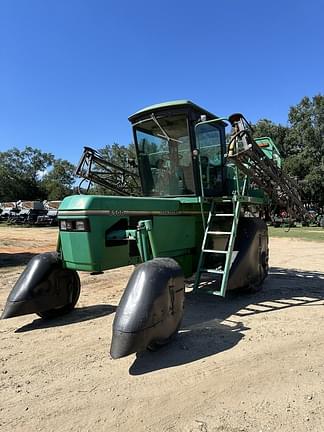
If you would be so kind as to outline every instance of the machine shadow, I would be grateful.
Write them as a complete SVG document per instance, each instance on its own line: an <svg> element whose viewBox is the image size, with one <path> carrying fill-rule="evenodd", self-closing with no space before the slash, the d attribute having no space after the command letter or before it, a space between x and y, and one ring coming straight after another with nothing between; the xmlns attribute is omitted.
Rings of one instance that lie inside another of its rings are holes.
<svg viewBox="0 0 324 432"><path fill-rule="evenodd" d="M302 306L324 305L324 273L297 270L272 267L268 277L263 284L263 289L255 293L228 293L225 299L205 294L195 295L188 293L186 297L184 320L179 333L173 342L152 353L147 351L138 355L129 370L130 375L140 375L158 370L186 364L216 354L234 347L244 337L244 333L250 329L244 325L244 318L252 315L268 313L288 308ZM190 280L187 286L190 286Z"/></svg>
<svg viewBox="0 0 324 432"><path fill-rule="evenodd" d="M52 319L47 319L37 318L32 322L25 325L15 330L15 333L22 333L35 330L64 326L76 323L78 323L102 317L111 314L115 312L118 306L103 304L99 304L101 305L96 305L77 308L72 311L68 314L63 316Z"/></svg>
<svg viewBox="0 0 324 432"><path fill-rule="evenodd" d="M0 267L12 267L16 266L25 265L37 254L35 253L24 252L20 253L4 253L0 252Z"/></svg>

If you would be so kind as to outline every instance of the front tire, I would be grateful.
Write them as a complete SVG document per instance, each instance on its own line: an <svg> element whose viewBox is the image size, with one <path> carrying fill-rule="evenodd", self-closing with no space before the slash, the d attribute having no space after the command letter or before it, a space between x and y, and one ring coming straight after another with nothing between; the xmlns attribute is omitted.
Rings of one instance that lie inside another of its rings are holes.
<svg viewBox="0 0 324 432"><path fill-rule="evenodd" d="M37 312L37 315L44 319L52 319L66 314L73 310L75 306L78 301L80 295L81 287L80 279L77 272L73 270L60 268L52 271L49 277L58 288L59 289L65 289L68 291L70 300L66 305L44 311L40 312Z"/></svg>
<svg viewBox="0 0 324 432"><path fill-rule="evenodd" d="M158 350L171 342L177 337L179 329L180 329L181 325L181 320L178 325L174 332L167 338L153 341L147 346L147 350L153 352L158 351Z"/></svg>

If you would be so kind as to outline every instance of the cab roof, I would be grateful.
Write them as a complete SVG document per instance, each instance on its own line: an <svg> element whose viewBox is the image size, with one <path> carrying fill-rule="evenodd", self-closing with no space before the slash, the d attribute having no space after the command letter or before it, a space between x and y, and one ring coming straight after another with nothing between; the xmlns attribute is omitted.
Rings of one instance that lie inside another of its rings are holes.
<svg viewBox="0 0 324 432"><path fill-rule="evenodd" d="M194 110L200 114L205 115L210 119L218 118L213 114L189 100L173 100L175 101L170 101L158 104L151 105L136 112L129 117L129 121L133 123L134 122L143 117L144 114L149 113L149 114L156 111L161 111L174 108L186 108Z"/></svg>

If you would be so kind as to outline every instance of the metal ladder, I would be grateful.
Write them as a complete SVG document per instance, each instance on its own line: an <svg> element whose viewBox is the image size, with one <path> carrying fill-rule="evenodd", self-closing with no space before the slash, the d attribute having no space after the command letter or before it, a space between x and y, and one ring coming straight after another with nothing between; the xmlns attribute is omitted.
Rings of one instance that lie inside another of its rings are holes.
<svg viewBox="0 0 324 432"><path fill-rule="evenodd" d="M193 291L196 292L199 290L199 285L201 281L201 277L203 273L209 273L216 274L221 276L220 290L207 291L211 294L225 297L229 275L231 267L234 244L236 236L237 229L240 213L240 209L241 205L239 200L233 200L233 213L222 213L216 208L218 204L223 204L215 201L212 201L207 221L203 239L201 251L196 274ZM227 249L221 250L207 249L206 246L210 236L228 236ZM205 268L205 263L207 255L214 256L225 256L225 261L223 269ZM229 218L232 219L230 231L212 230L211 227L215 221L225 218Z"/></svg>

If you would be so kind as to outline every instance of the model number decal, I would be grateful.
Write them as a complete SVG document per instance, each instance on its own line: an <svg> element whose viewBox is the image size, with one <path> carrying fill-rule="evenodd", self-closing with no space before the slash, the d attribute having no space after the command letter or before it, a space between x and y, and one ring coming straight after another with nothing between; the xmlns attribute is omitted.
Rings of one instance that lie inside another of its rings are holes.
<svg viewBox="0 0 324 432"><path fill-rule="evenodd" d="M123 216L127 213L123 210L109 210L108 213L111 216Z"/></svg>
<svg viewBox="0 0 324 432"><path fill-rule="evenodd" d="M174 210L161 210L160 213L162 215L177 215L178 213L178 211Z"/></svg>

